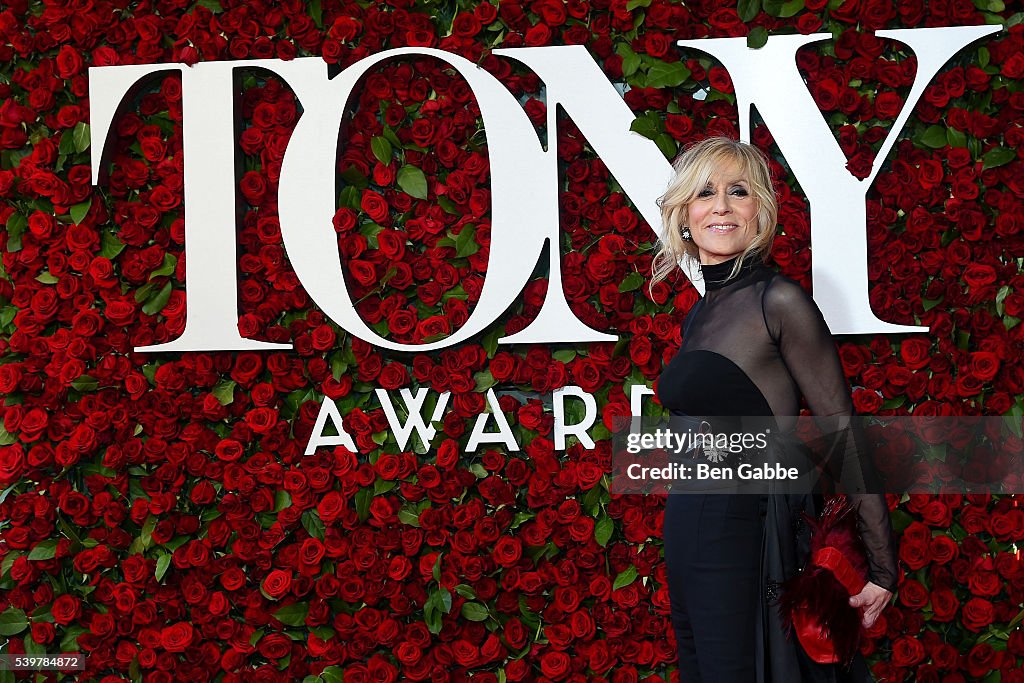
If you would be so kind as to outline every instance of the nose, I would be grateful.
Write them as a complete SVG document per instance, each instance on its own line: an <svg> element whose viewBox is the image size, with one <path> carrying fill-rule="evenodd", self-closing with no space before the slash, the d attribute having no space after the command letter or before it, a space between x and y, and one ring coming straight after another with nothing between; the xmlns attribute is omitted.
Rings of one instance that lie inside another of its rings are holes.
<svg viewBox="0 0 1024 683"><path fill-rule="evenodd" d="M731 212L731 209L729 199L728 192L719 192L721 193L716 193L712 209L717 216Z"/></svg>

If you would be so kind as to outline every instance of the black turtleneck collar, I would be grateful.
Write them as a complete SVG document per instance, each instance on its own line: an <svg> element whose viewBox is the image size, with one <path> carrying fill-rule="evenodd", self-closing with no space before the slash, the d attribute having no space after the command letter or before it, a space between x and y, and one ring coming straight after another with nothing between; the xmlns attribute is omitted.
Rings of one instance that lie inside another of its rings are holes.
<svg viewBox="0 0 1024 683"><path fill-rule="evenodd" d="M739 259L738 255L732 258L717 264L701 264L701 270L705 282L705 286L708 290L721 288L727 284L738 280L758 267L759 262L756 256L750 254L744 260L734 279L727 279L732 270L735 262Z"/></svg>

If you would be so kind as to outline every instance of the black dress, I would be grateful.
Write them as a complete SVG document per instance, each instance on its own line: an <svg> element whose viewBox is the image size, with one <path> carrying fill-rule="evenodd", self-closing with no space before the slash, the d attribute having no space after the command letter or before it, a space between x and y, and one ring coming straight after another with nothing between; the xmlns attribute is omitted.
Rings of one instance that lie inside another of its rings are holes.
<svg viewBox="0 0 1024 683"><path fill-rule="evenodd" d="M798 573L809 553L809 531L800 518L804 510L814 517L821 500L810 494L739 495L692 493L668 496L664 518L665 550L673 624L679 646L681 677L696 681L756 681L760 683L788 683L798 681L873 681L864 661L859 655L849 668L815 663L806 656L798 643L785 635L775 603L778 584ZM773 416L777 429L785 431L794 427L802 393L815 416L853 416L849 390L831 334L816 304L798 283L757 262L745 261L736 277L727 279L736 258L701 268L707 291L686 317L681 348L662 373L657 390L659 400L674 415L727 416ZM898 581L897 557L884 495L847 492L857 508L860 533L867 547L871 582L894 592Z"/></svg>

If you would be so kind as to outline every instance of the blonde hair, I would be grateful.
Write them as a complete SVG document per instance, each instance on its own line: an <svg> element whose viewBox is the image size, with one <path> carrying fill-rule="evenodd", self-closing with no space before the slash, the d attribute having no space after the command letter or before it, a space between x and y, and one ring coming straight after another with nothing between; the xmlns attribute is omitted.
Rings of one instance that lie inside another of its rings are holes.
<svg viewBox="0 0 1024 683"><path fill-rule="evenodd" d="M659 237L660 248L652 261L652 280L649 287L664 279L677 268L685 268L689 275L699 264L698 248L692 240L684 240L681 233L687 218L689 205L707 185L712 174L730 162L737 163L748 180L751 194L757 202L757 234L735 263L729 277L735 276L739 270L741 262L751 255L763 262L768 258L775 235L778 211L777 200L766 155L753 145L724 137L710 137L689 146L672 162L675 173L666 191L657 201L661 210L663 227Z"/></svg>

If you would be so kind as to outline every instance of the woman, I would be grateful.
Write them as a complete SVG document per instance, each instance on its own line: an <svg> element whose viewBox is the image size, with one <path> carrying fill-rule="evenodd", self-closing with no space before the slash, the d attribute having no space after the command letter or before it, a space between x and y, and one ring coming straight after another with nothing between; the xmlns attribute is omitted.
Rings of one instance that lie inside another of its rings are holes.
<svg viewBox="0 0 1024 683"><path fill-rule="evenodd" d="M798 284L763 265L775 235L777 204L765 156L751 145L720 137L706 139L688 148L674 161L675 176L660 202L664 223L660 250L654 261L655 283L683 264L699 270L707 291L686 316L682 346L660 377L657 390L660 402L674 415L709 416L772 416L782 431L794 426L802 393L814 415L853 415L849 390L829 331L815 303ZM817 514L813 495L691 494L668 496L664 520L664 543L673 626L679 648L680 680L712 682L872 681L871 674L859 655L849 667L816 664L784 632L775 602L779 583L795 575L807 560L809 531L802 524L801 512ZM883 495L856 494L848 497L857 507L860 532L868 551L870 581L861 593L851 598L851 605L863 609L862 625L872 626L896 588L898 573L886 502Z"/></svg>

